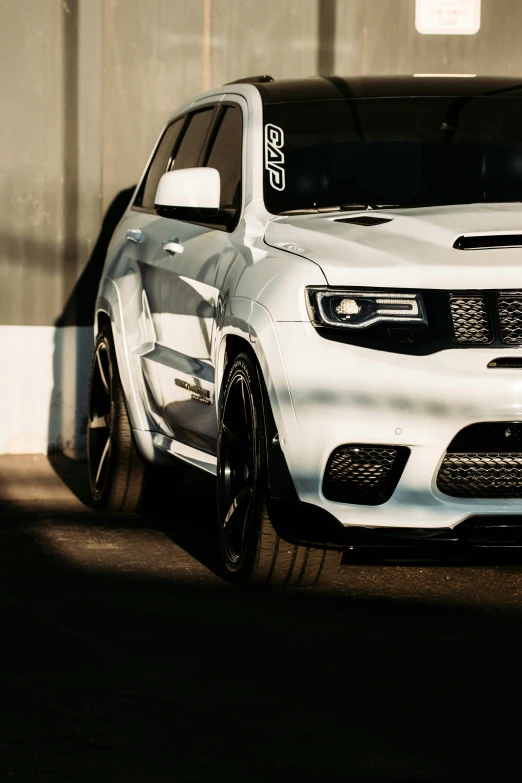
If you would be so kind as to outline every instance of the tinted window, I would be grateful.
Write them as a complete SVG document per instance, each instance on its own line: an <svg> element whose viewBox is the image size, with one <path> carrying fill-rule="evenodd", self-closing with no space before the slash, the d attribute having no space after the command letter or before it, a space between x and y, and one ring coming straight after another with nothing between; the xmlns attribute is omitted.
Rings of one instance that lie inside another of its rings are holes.
<svg viewBox="0 0 522 783"><path fill-rule="evenodd" d="M270 212L277 213L291 210L325 208L356 204L381 206L392 205L414 206L472 203L522 201L522 100L517 97L461 97L376 98L271 104L265 107L265 201Z"/></svg>
<svg viewBox="0 0 522 783"><path fill-rule="evenodd" d="M196 113L191 116L189 125L184 134L175 158L174 165L171 167L176 170L197 166L200 151L205 140L213 115L214 107Z"/></svg>
<svg viewBox="0 0 522 783"><path fill-rule="evenodd" d="M160 178L167 170L180 132L183 124L184 118L180 118L167 127L158 147L147 173L145 180L135 201L135 206L141 206L148 209L153 209L156 191Z"/></svg>
<svg viewBox="0 0 522 783"><path fill-rule="evenodd" d="M218 170L221 180L221 200L220 207L225 208L239 208L241 199L242 147L242 137L243 123L242 112L239 107L226 107L225 111L208 157L206 165Z"/></svg>

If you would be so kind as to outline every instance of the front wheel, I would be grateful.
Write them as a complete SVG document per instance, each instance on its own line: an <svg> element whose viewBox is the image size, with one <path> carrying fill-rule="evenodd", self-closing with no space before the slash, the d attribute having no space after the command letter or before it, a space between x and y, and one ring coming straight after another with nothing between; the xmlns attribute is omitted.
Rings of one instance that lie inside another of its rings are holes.
<svg viewBox="0 0 522 783"><path fill-rule="evenodd" d="M266 451L262 380L256 362L246 353L242 353L234 361L228 373L225 385L218 443L218 512L221 555L230 580L242 585L273 586L310 586L330 582L337 574L342 552L335 550L319 549L287 543L279 537L271 523L267 507L267 480Z"/></svg>

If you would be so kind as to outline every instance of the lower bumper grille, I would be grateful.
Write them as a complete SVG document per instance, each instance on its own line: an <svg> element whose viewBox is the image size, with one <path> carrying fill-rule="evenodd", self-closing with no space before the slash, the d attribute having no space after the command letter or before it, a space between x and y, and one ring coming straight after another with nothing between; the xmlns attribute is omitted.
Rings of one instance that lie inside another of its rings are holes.
<svg viewBox="0 0 522 783"><path fill-rule="evenodd" d="M388 501L395 489L406 464L410 452L409 448L367 444L340 445L330 456L325 473L323 484L323 494L327 499L340 502L368 505L378 505Z"/></svg>
<svg viewBox="0 0 522 783"><path fill-rule="evenodd" d="M446 453L438 475L437 484L440 491L451 496L465 498L496 498L501 499L522 498L522 452L466 452Z"/></svg>

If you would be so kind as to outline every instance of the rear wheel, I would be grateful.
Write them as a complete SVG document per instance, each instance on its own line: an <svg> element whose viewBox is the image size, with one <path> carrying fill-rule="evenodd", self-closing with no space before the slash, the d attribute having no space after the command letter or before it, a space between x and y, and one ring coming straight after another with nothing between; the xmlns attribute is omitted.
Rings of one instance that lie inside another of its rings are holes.
<svg viewBox="0 0 522 783"><path fill-rule="evenodd" d="M109 511L132 512L137 510L144 491L145 465L136 448L126 408L123 391L117 365L111 329L108 325L100 331L96 343L91 368L88 404L87 449L89 479L92 498L98 508Z"/></svg>
<svg viewBox="0 0 522 783"><path fill-rule="evenodd" d="M218 445L218 500L219 534L222 558L229 578L239 584L264 586L307 586L325 584L336 577L342 553L336 550L318 549L288 543L279 537L271 523L267 507L267 473L262 381L255 361L246 353L242 353L235 360L228 374L225 386Z"/></svg>

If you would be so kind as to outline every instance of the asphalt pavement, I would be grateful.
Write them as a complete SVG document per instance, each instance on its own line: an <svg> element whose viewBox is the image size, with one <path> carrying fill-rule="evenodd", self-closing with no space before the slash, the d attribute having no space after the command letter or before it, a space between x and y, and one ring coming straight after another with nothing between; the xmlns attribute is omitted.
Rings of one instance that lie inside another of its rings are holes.
<svg viewBox="0 0 522 783"><path fill-rule="evenodd" d="M347 553L338 581L329 588L264 592L234 588L220 577L216 554L212 480L190 473L168 486L163 515L147 517L99 515L88 506L84 465L56 456L0 457L0 555L1 669L0 775L7 781L188 782L384 781L511 780L520 768L522 633L522 557L513 552L477 557L354 551Z"/></svg>

